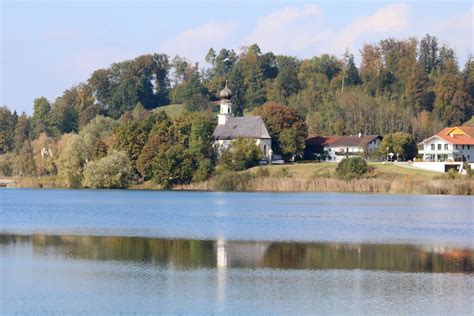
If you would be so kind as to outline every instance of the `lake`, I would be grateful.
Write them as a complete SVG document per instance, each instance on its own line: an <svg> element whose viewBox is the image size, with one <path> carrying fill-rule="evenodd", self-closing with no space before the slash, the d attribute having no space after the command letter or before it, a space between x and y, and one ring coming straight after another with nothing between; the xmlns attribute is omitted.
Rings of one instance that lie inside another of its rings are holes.
<svg viewBox="0 0 474 316"><path fill-rule="evenodd" d="M80 190L0 189L0 258L1 274L0 313L195 313L270 314L332 313L423 313L472 314L474 310L474 198L466 196L427 196L307 193L246 193Z"/></svg>

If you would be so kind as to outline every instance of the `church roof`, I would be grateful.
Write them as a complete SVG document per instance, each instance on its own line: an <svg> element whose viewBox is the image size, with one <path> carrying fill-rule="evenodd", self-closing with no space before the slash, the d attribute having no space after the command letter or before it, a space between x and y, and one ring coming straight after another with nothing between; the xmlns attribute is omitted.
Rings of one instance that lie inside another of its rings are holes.
<svg viewBox="0 0 474 316"><path fill-rule="evenodd" d="M218 125L214 131L213 135L216 140L228 140L235 139L239 137L242 137L258 139L269 139L271 138L265 125L261 117L259 116L254 116L234 117L230 116L225 125Z"/></svg>

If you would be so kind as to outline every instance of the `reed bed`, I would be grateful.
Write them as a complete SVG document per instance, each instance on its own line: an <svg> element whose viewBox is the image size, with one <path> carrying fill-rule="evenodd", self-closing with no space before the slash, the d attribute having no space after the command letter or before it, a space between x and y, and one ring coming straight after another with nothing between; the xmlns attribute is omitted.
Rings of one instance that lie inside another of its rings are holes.
<svg viewBox="0 0 474 316"><path fill-rule="evenodd" d="M188 184L176 187L177 190L206 190L229 191L265 191L288 192L342 192L375 193L410 194L430 194L453 195L474 195L474 180L470 179L451 179L425 180L413 179L409 177L391 180L387 179L367 178L360 179L346 180L335 178L317 178L308 180L296 178L262 177L252 177L240 182L234 187L220 187L219 182L214 179L204 182Z"/></svg>

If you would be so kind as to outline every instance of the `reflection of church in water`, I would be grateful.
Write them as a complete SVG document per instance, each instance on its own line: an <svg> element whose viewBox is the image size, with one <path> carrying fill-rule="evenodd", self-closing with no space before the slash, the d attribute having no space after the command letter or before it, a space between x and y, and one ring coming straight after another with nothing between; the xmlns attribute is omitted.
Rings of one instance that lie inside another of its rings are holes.
<svg viewBox="0 0 474 316"><path fill-rule="evenodd" d="M215 243L216 255L216 264L217 268L236 267L257 267L262 266L266 252L271 243L269 242L238 242L226 241L222 239L218 239Z"/></svg>

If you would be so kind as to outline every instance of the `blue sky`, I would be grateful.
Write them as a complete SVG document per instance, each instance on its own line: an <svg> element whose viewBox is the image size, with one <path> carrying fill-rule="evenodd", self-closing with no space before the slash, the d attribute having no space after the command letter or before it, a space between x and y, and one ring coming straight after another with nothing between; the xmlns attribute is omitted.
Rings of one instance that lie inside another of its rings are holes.
<svg viewBox="0 0 474 316"><path fill-rule="evenodd" d="M410 37L420 38L427 33L437 36L441 42L453 47L462 66L469 55L474 52L473 25L474 4L470 1L408 1L402 2L368 1L216 1L19 1L0 0L1 54L0 103L20 112L31 114L34 98L44 96L53 101L66 89L80 82L86 81L95 69L107 67L112 63L147 53L159 52L169 54L172 58L176 53L193 61L202 62L208 49L232 48L239 51L240 47L257 42L262 50L304 58L325 53L341 56L347 47L359 59L358 51L364 43L373 43L388 37L403 39Z"/></svg>

